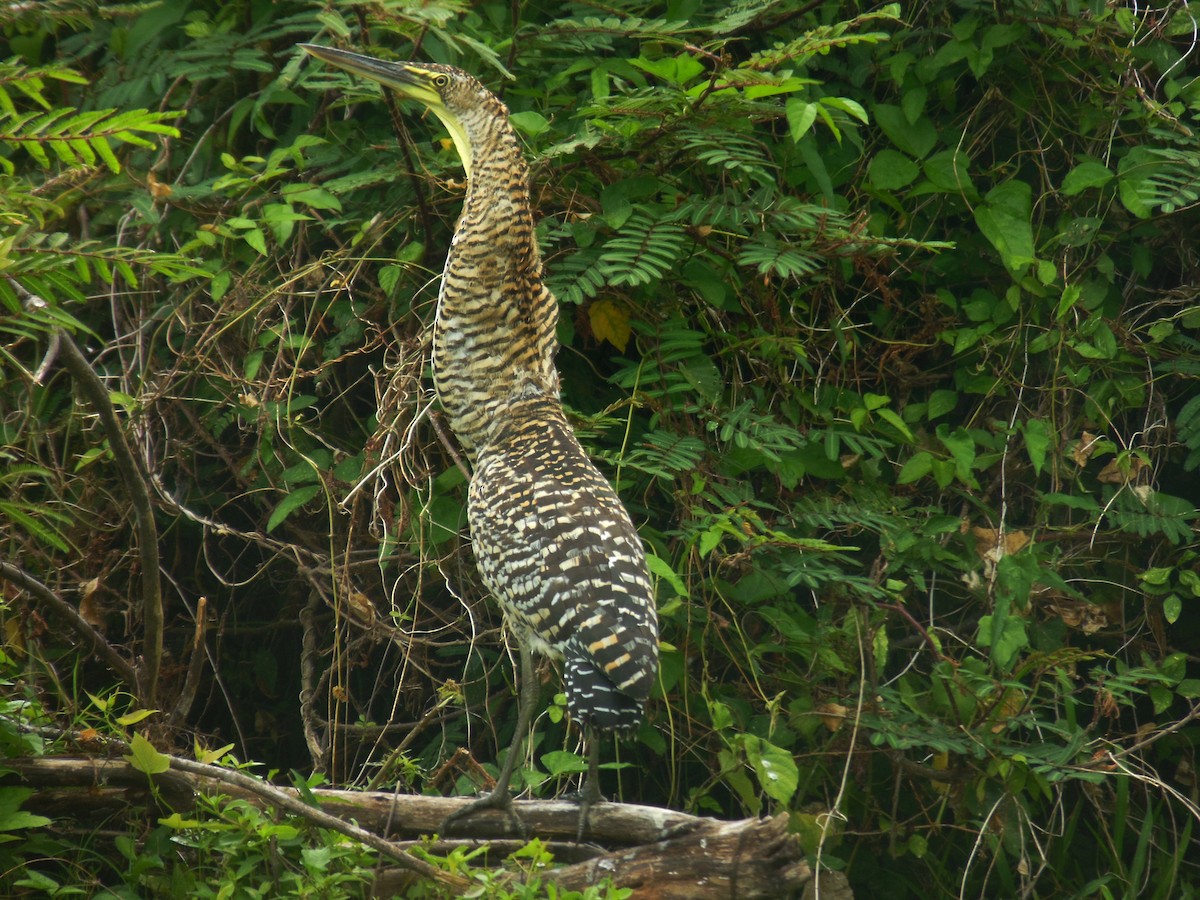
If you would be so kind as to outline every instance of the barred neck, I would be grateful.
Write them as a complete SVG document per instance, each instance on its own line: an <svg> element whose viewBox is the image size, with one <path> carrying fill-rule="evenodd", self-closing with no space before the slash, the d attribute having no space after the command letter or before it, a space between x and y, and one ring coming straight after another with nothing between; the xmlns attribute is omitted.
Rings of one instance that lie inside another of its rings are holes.
<svg viewBox="0 0 1200 900"><path fill-rule="evenodd" d="M532 384L556 398L559 386L553 360L556 351L557 301L543 284L541 262L535 238L528 183L529 170L503 105L496 101L496 109L483 108L463 120L473 147L467 195L446 262L435 325L433 355L435 382L451 427L470 454L484 442L491 424L524 385Z"/></svg>

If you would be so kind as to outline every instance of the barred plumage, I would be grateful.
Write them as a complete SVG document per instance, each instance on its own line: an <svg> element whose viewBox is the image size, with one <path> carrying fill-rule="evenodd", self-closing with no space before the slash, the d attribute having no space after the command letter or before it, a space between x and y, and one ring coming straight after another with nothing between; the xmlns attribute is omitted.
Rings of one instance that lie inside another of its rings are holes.
<svg viewBox="0 0 1200 900"><path fill-rule="evenodd" d="M535 394L514 402L480 454L469 491L468 513L475 555L483 579L525 640L540 652L563 658L568 711L575 720L603 730L628 730L638 725L658 668L656 616L641 541L617 495L583 451L555 399Z"/></svg>
<svg viewBox="0 0 1200 900"><path fill-rule="evenodd" d="M492 794L454 813L443 826L485 805L513 811L507 788L537 693L531 650L562 658L569 714L585 730L629 731L639 725L658 667L657 619L641 541L617 495L583 451L562 410L555 366L557 302L544 283L529 199L528 172L505 105L471 76L445 65L386 62L330 48L301 45L314 56L374 80L426 105L447 126L467 170L468 190L445 265L433 335L433 366L436 390L451 428L475 465L467 498L472 541L482 579L503 608L521 649L521 696L516 734ZM583 833L589 804L599 797L597 744L592 739L579 835Z"/></svg>

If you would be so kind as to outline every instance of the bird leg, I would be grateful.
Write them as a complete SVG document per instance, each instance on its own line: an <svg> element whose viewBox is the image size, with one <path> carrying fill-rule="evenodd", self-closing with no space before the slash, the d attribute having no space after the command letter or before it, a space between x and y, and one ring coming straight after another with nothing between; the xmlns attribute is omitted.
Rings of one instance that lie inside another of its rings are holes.
<svg viewBox="0 0 1200 900"><path fill-rule="evenodd" d="M532 652L525 641L518 640L520 660L520 676L518 718L511 745L492 791L456 810L445 818L440 825L440 832L445 834L456 824L484 809L493 809L505 812L522 838L528 837L528 831L523 821L515 810L512 797L509 793L509 785L523 741L527 735L539 692Z"/></svg>
<svg viewBox="0 0 1200 900"><path fill-rule="evenodd" d="M588 824L588 817L592 806L605 800L600 791L599 776L599 743L597 733L588 727L585 731L585 738L588 744L588 772L579 794L580 809L577 828L576 843L582 843Z"/></svg>

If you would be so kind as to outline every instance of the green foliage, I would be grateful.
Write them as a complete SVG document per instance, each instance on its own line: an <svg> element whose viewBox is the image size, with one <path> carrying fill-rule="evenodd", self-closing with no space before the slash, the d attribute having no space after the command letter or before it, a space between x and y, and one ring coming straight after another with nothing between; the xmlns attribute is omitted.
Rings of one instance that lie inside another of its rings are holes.
<svg viewBox="0 0 1200 900"><path fill-rule="evenodd" d="M763 1L515 8L507 4L179 3L103 7L67 1L0 11L13 55L0 70L0 551L68 600L117 647L138 653L136 534L105 444L51 352L57 328L76 334L105 380L153 488L170 614L162 719L173 715L194 655L203 701L171 721L278 769L322 770L337 783L365 783L385 771L414 791L479 787L478 769L441 769L460 745L491 768L514 723L510 670L466 543L465 477L431 413L423 342L460 199L461 167L438 124L404 105L395 118L376 88L305 62L293 45L307 39L465 66L503 95L528 146L540 241L560 303L564 395L583 441L618 485L649 548L663 628L662 672L648 722L605 772L608 795L732 816L787 811L813 860L844 870L861 896L1186 896L1195 891L1193 806L1181 800L1195 747L1200 437L1198 263L1200 89L1192 11L1084 1L861 6ZM202 817L130 836L106 878L142 892L202 892L226 878L252 892L269 857L282 891L329 878L329 892L358 890L359 851L215 802ZM13 673L4 687L0 739L10 756L43 751L28 722L101 713L96 727L126 735L138 705L98 708L113 683L45 610L6 587L3 636ZM581 758L560 704L549 702L520 779L542 796L570 788ZM532 845L502 873L477 873L481 892L546 891L544 848ZM19 888L69 890L61 871L41 866ZM202 597L222 634L193 647ZM183 840L203 864L176 869L166 847ZM42 853L33 825L6 846ZM319 735L319 760L293 739L306 726ZM152 769L157 751L139 743L132 757Z"/></svg>

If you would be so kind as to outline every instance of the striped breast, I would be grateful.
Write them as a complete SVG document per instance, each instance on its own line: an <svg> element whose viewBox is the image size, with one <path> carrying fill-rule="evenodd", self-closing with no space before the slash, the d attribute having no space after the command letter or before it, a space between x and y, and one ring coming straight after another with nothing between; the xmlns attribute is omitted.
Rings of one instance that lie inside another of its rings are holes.
<svg viewBox="0 0 1200 900"><path fill-rule="evenodd" d="M637 727L658 669L657 619L641 541L618 497L581 448L555 399L543 396L516 402L480 449L469 493L468 513L474 550L481 575L523 640L541 652L563 658L568 711L575 720L605 730Z"/></svg>

